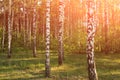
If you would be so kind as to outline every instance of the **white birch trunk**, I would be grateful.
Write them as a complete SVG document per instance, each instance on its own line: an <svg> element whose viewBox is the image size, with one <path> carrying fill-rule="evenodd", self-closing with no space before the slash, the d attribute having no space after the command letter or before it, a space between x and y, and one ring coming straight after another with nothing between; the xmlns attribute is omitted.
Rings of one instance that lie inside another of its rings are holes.
<svg viewBox="0 0 120 80"><path fill-rule="evenodd" d="M46 9L47 7L46 12L46 54L45 67L45 75L46 77L50 77L50 5L51 1L50 3L51 0L47 0L46 5Z"/></svg>
<svg viewBox="0 0 120 80"><path fill-rule="evenodd" d="M59 28L58 39L59 43L58 47L59 45L58 56L58 64L61 65L62 65L64 57L63 43L63 37L64 23L64 6L65 8L64 0L59 0Z"/></svg>
<svg viewBox="0 0 120 80"><path fill-rule="evenodd" d="M11 8L12 0L9 0L9 6L8 19L8 58L12 57L11 56L11 42L12 38L11 29L11 23L12 25L11 18Z"/></svg>
<svg viewBox="0 0 120 80"><path fill-rule="evenodd" d="M89 80L98 80L96 69L94 58L94 39L96 28L95 19L94 12L95 14L95 9L94 0L87 0L87 7L88 11L87 14L88 19L87 20L87 31L88 35L87 40L87 56L88 68L88 72Z"/></svg>

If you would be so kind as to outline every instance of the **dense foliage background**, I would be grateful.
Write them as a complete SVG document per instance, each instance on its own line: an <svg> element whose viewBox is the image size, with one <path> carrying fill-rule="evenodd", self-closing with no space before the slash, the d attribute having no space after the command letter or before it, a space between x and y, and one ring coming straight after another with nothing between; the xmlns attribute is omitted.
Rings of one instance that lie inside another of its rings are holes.
<svg viewBox="0 0 120 80"><path fill-rule="evenodd" d="M104 52L105 48L105 44L109 45L107 46L108 50L112 53L116 53L120 51L119 46L120 48L120 41L119 37L120 27L119 29L120 23L120 1L118 0L111 0L107 1L107 13L108 21L107 26L108 24L108 29L106 32L105 29L106 26L104 26L105 22L105 17L104 12L105 7L104 0L96 0L96 14L95 12L97 25L97 30L95 38L95 51L100 52ZM78 53L85 53L86 47L86 36L87 38L86 31L86 10L87 12L86 5L86 0L75 0L77 1L71 0L66 0L65 9L65 18L64 37L64 47L65 51L69 52ZM12 33L13 37L12 42L12 47L15 48L19 47L23 47L23 44L27 44L24 46L28 46L30 49L31 43L32 28L33 8L33 0L13 0L12 6L13 20ZM45 35L45 12L46 10L45 3L46 5L45 0L40 0L37 5L37 48L40 49L44 49ZM56 50L57 46L58 24L58 20L59 16L58 9L58 0L52 0L51 3L51 49ZM0 39L2 43L2 28L4 25L5 29L5 36L7 36L7 25L8 7L8 1L6 0L1 0L0 3ZM7 47L7 37L5 39L5 43L6 47L5 48ZM107 33L107 42L105 41L105 37L106 37L105 33ZM26 43L23 43L24 38L26 38ZM27 36L23 38L23 34L23 33L25 33L24 35ZM24 15L24 11L25 13L25 18ZM25 25L24 27L24 23L25 21ZM5 11L4 9L5 7Z"/></svg>

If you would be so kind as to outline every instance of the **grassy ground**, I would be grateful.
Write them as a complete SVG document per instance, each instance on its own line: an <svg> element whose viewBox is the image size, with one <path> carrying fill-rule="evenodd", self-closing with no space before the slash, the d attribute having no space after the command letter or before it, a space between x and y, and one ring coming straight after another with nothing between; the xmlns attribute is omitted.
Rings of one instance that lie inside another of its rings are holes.
<svg viewBox="0 0 120 80"><path fill-rule="evenodd" d="M32 56L32 52L30 51L26 51L22 49L18 50L20 51L15 51L14 50L12 59L8 59L7 60L5 52L4 54L0 52L0 80L87 80L87 69L86 58L86 54L73 54L65 55L65 60L64 65L60 66L58 66L57 61L57 55L56 53L52 53L51 56L51 75L52 73L51 78L48 79L44 78L44 67L45 57L44 52L42 52L38 51L38 56L37 58L33 58ZM104 55L100 53L98 54L96 54L96 62L99 79L100 80L120 80L120 54L116 54Z"/></svg>

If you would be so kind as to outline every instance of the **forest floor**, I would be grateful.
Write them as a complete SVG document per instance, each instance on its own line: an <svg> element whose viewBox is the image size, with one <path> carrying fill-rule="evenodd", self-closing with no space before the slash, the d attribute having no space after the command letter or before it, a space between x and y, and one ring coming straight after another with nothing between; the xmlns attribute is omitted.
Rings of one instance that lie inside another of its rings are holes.
<svg viewBox="0 0 120 80"><path fill-rule="evenodd" d="M11 59L7 59L5 53L0 52L0 80L88 80L87 77L88 77L87 73L87 69L86 54L66 54L65 56L65 60L63 65L62 66L58 66L57 61L57 53L51 53L51 78L44 78L44 67L45 57L44 52L38 51L38 54L36 58L33 58L32 55L32 51L26 51L22 49L17 50L13 51L12 57ZM120 54L113 54L105 55L101 53L97 53L99 54L95 54L96 59L95 57L97 68L97 69L99 80L120 80Z"/></svg>

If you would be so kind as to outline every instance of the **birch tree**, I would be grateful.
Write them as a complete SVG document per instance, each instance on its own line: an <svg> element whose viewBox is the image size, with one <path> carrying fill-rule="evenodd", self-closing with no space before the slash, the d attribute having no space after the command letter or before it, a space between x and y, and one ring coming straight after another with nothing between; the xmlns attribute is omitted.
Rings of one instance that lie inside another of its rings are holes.
<svg viewBox="0 0 120 80"><path fill-rule="evenodd" d="M45 0L47 1L46 4L46 54L45 67L45 75L46 77L50 77L50 6L51 0Z"/></svg>
<svg viewBox="0 0 120 80"><path fill-rule="evenodd" d="M23 32L24 42L24 47L26 44L26 29L25 31L26 27L25 29L26 25L26 2L27 1L23 0L23 30L22 28Z"/></svg>
<svg viewBox="0 0 120 80"><path fill-rule="evenodd" d="M59 0L59 28L58 39L59 45L57 46L59 46L58 50L59 48L58 53L58 61L59 65L62 65L64 57L63 43L63 37L64 23L64 6L65 8L64 0Z"/></svg>
<svg viewBox="0 0 120 80"><path fill-rule="evenodd" d="M89 80L98 80L96 69L94 57L94 39L96 28L95 19L94 12L95 14L95 9L94 0L87 0L87 10L88 8L87 15L88 19L87 20L87 35L88 33L87 42L87 56L88 68L88 72Z"/></svg>
<svg viewBox="0 0 120 80"><path fill-rule="evenodd" d="M2 31L2 48L4 52L5 42L5 33L6 21L6 13L5 9L6 9L5 1L3 1L4 7L4 19Z"/></svg>
<svg viewBox="0 0 120 80"><path fill-rule="evenodd" d="M8 18L8 58L12 57L11 56L11 43L12 39L11 26L12 21L11 20L11 8L12 0L9 0L9 5Z"/></svg>
<svg viewBox="0 0 120 80"><path fill-rule="evenodd" d="M36 31L37 27L36 22L36 0L34 0L33 11L33 56L36 57Z"/></svg>
<svg viewBox="0 0 120 80"><path fill-rule="evenodd" d="M107 4L108 6L107 0L104 0L104 7L105 5L104 12L104 29L103 27L104 31L105 44L105 54L109 53L108 52L108 47L109 49L108 44L108 9Z"/></svg>

